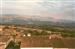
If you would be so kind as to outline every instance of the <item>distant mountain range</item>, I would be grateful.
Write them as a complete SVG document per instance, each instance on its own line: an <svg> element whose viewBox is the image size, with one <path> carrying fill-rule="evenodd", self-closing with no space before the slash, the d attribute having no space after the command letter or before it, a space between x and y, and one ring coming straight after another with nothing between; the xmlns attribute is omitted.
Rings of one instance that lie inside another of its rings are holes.
<svg viewBox="0 0 75 49"><path fill-rule="evenodd" d="M26 16L21 16L23 17L16 15L11 15L13 16L9 15L4 15L1 17L0 15L0 23L5 24L22 24L20 25L24 24L22 25L26 24L30 24L41 25L51 25L60 26L64 26L75 27L75 21L67 20L59 19L59 21L53 21L53 18L41 18L37 16L30 16L32 17ZM45 20L48 19L50 20Z"/></svg>

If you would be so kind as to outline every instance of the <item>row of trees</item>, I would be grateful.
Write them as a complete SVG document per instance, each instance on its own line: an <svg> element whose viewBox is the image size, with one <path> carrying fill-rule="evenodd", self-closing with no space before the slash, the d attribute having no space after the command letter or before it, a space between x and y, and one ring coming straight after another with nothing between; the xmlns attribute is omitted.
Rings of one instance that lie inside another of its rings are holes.
<svg viewBox="0 0 75 49"><path fill-rule="evenodd" d="M25 31L24 34L25 34L29 33L34 36L41 35L48 35L50 34L45 31L42 31L40 32L36 30L35 31L29 30Z"/></svg>

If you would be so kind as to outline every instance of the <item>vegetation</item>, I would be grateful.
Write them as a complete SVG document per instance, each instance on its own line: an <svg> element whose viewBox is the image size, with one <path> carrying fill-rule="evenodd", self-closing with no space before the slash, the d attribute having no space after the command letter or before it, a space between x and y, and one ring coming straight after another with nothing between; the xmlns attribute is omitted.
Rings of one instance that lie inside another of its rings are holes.
<svg viewBox="0 0 75 49"><path fill-rule="evenodd" d="M12 25L11 26L16 27L15 28L15 29L17 32L21 32L20 31L25 34L29 33L33 35L50 35L50 33L45 32L47 31L51 31L51 34L61 34L62 37L75 37L75 28L62 27L56 26L43 25ZM28 30L18 29L17 27L27 28L36 29L43 30L40 32L36 30L32 31L34 30ZM9 26L11 25L8 25L7 24L5 28L3 29L11 29L8 27L7 26ZM24 31L21 31L22 30Z"/></svg>

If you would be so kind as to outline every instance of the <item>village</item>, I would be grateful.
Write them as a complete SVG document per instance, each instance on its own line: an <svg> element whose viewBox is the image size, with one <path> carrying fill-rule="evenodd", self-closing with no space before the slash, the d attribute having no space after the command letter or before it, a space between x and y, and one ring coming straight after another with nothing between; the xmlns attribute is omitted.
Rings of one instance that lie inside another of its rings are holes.
<svg viewBox="0 0 75 49"><path fill-rule="evenodd" d="M14 25L9 25L9 26L6 26L6 25L0 25L0 49L3 49L4 48L5 49L9 45L10 41L14 41L14 42L21 42L20 45L19 45L21 48L24 48L24 47L67 47L68 44L69 44L69 43L66 43L67 41L65 41L65 38L64 38L61 36L60 32L57 33L57 32L51 32L51 31L47 31L47 30L40 30L40 29L26 28L26 27L21 27L21 26L14 26ZM74 47L74 44L71 41L70 44L73 44L73 46L70 46L70 47ZM74 39L70 39L73 40L74 43L75 40ZM70 40L67 38L67 40ZM58 45L57 43L59 43ZM57 44L57 45L56 44ZM61 44L61 45L60 45ZM59 45L60 45L60 46Z"/></svg>

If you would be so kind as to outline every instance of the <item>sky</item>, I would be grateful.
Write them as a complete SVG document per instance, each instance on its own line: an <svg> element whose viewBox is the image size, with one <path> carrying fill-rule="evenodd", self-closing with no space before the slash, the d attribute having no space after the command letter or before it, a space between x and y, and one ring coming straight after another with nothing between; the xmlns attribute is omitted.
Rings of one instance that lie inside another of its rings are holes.
<svg viewBox="0 0 75 49"><path fill-rule="evenodd" d="M75 21L75 13L74 15L75 11L75 0L0 0L0 14L3 14L1 15L5 14L9 14L13 15L13 14L22 16L26 15L30 15L31 17L35 15L39 17L46 18L52 18L56 20L61 19L65 19L63 20L67 19L65 20L71 20Z"/></svg>

